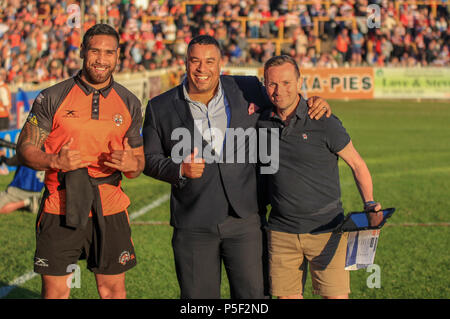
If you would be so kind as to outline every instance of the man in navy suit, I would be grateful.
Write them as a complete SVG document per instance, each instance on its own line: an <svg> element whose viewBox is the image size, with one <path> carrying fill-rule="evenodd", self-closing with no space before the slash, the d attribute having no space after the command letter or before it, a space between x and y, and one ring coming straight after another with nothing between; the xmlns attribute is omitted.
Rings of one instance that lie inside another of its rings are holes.
<svg viewBox="0 0 450 319"><path fill-rule="evenodd" d="M264 298L263 249L263 234L258 204L256 164L248 160L252 155L252 138L256 133L256 124L261 110L270 105L263 86L256 77L242 76L221 76L222 53L216 40L209 36L197 36L188 45L186 61L186 78L182 84L150 100L147 106L143 129L144 147L146 162L144 174L171 183L171 224L174 228L172 242L177 276L181 291L181 298L220 298L221 265L223 260L229 280L231 298ZM310 115L319 119L324 113L331 114L329 106L324 100L316 99ZM228 147L234 138L230 133L233 128L248 133L247 139ZM242 153L246 154L246 161L230 160L238 158Z"/></svg>

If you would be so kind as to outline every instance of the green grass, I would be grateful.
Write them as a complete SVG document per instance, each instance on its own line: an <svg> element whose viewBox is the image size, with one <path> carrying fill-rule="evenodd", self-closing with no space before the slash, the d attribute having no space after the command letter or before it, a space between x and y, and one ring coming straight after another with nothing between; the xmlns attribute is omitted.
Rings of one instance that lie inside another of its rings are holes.
<svg viewBox="0 0 450 319"><path fill-rule="evenodd" d="M384 207L396 207L397 211L381 231L375 262L381 268L381 288L368 288L366 282L370 274L363 269L351 272L351 298L450 298L450 260L448 249L450 242L450 228L446 226L402 226L401 223L449 223L450 159L450 104L441 102L387 101L331 101L333 112L342 120L357 149L366 161L373 176L375 199L381 202ZM127 273L127 292L129 298L178 298L179 294L171 247L172 228L166 224L155 225L133 223L132 233L139 265ZM31 270L35 244L34 235L35 217L25 211L20 211L0 217L0 287L5 286L14 279ZM135 212L170 191L170 185L142 176L134 180L124 180L123 186L133 202L128 211ZM346 212L361 210L361 201L350 169L340 160L342 199ZM86 268L85 262L81 260L81 289L72 289L71 298L98 298L93 276ZM37 276L7 294L6 298L39 298L41 279ZM134 220L138 222L157 221L169 222L169 203L167 202ZM222 292L224 299L229 297L226 277L224 273ZM4 189L12 176L0 176L0 188ZM305 298L318 298L311 294L311 283L309 279L305 291Z"/></svg>

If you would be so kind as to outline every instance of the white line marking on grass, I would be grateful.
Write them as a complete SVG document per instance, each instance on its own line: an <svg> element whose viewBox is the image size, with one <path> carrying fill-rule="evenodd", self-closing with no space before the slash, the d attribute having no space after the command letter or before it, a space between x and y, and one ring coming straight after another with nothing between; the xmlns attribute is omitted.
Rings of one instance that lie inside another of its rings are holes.
<svg viewBox="0 0 450 319"><path fill-rule="evenodd" d="M136 212L133 213L129 215L130 220L133 220L143 215L149 211L159 206L168 200L169 200L170 196L170 194L165 194L157 199L151 203L149 205L145 206Z"/></svg>
<svg viewBox="0 0 450 319"><path fill-rule="evenodd" d="M9 282L7 286L0 287L0 299L6 297L12 290L37 276L38 274L33 271L31 271L21 276L16 278L10 282ZM165 194L154 201L135 212L129 215L130 220L133 220L145 214L151 210L159 206L165 202L170 199L170 194Z"/></svg>
<svg viewBox="0 0 450 319"><path fill-rule="evenodd" d="M166 221L135 221L130 223L133 225L170 225L170 223Z"/></svg>
<svg viewBox="0 0 450 319"><path fill-rule="evenodd" d="M2 298L8 295L12 290L30 280L36 276L39 275L33 271L31 271L21 276L16 278L12 281L6 286L0 288L0 298Z"/></svg>

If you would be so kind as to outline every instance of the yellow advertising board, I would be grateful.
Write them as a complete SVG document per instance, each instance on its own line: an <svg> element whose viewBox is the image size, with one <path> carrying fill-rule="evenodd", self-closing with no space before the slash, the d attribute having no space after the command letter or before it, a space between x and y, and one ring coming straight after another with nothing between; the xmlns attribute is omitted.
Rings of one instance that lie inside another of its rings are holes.
<svg viewBox="0 0 450 319"><path fill-rule="evenodd" d="M450 99L450 68L440 67L429 67L425 68L374 68L375 84L374 98L379 98L420 99L418 98L431 99Z"/></svg>

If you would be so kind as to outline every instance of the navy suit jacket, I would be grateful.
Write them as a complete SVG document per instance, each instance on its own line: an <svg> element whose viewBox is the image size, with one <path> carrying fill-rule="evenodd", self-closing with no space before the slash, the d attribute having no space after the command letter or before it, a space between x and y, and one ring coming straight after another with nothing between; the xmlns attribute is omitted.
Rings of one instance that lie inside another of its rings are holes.
<svg viewBox="0 0 450 319"><path fill-rule="evenodd" d="M210 147L203 139L198 146L194 140L195 124L189 106L184 97L182 84L150 100L147 105L143 129L144 147L146 162L144 174L172 184L170 205L171 213L171 225L178 228L209 228L223 221L231 209L239 216L243 218L258 213L256 166L246 155L245 163L239 163L235 161L231 163L206 163L202 177L197 179L180 179L180 160L192 152L195 146L205 148ZM261 111L270 105L263 86L257 78L252 76L226 76L221 76L221 81L229 106L229 128L255 129ZM177 163L172 157L172 150L180 142L179 135L172 139L172 132L178 128L183 128L190 133L192 147L179 156ZM239 143L235 143L236 147L232 151L237 154ZM224 150L230 140L225 138ZM247 152L250 144L246 142L244 146ZM259 107L255 112L252 103Z"/></svg>

